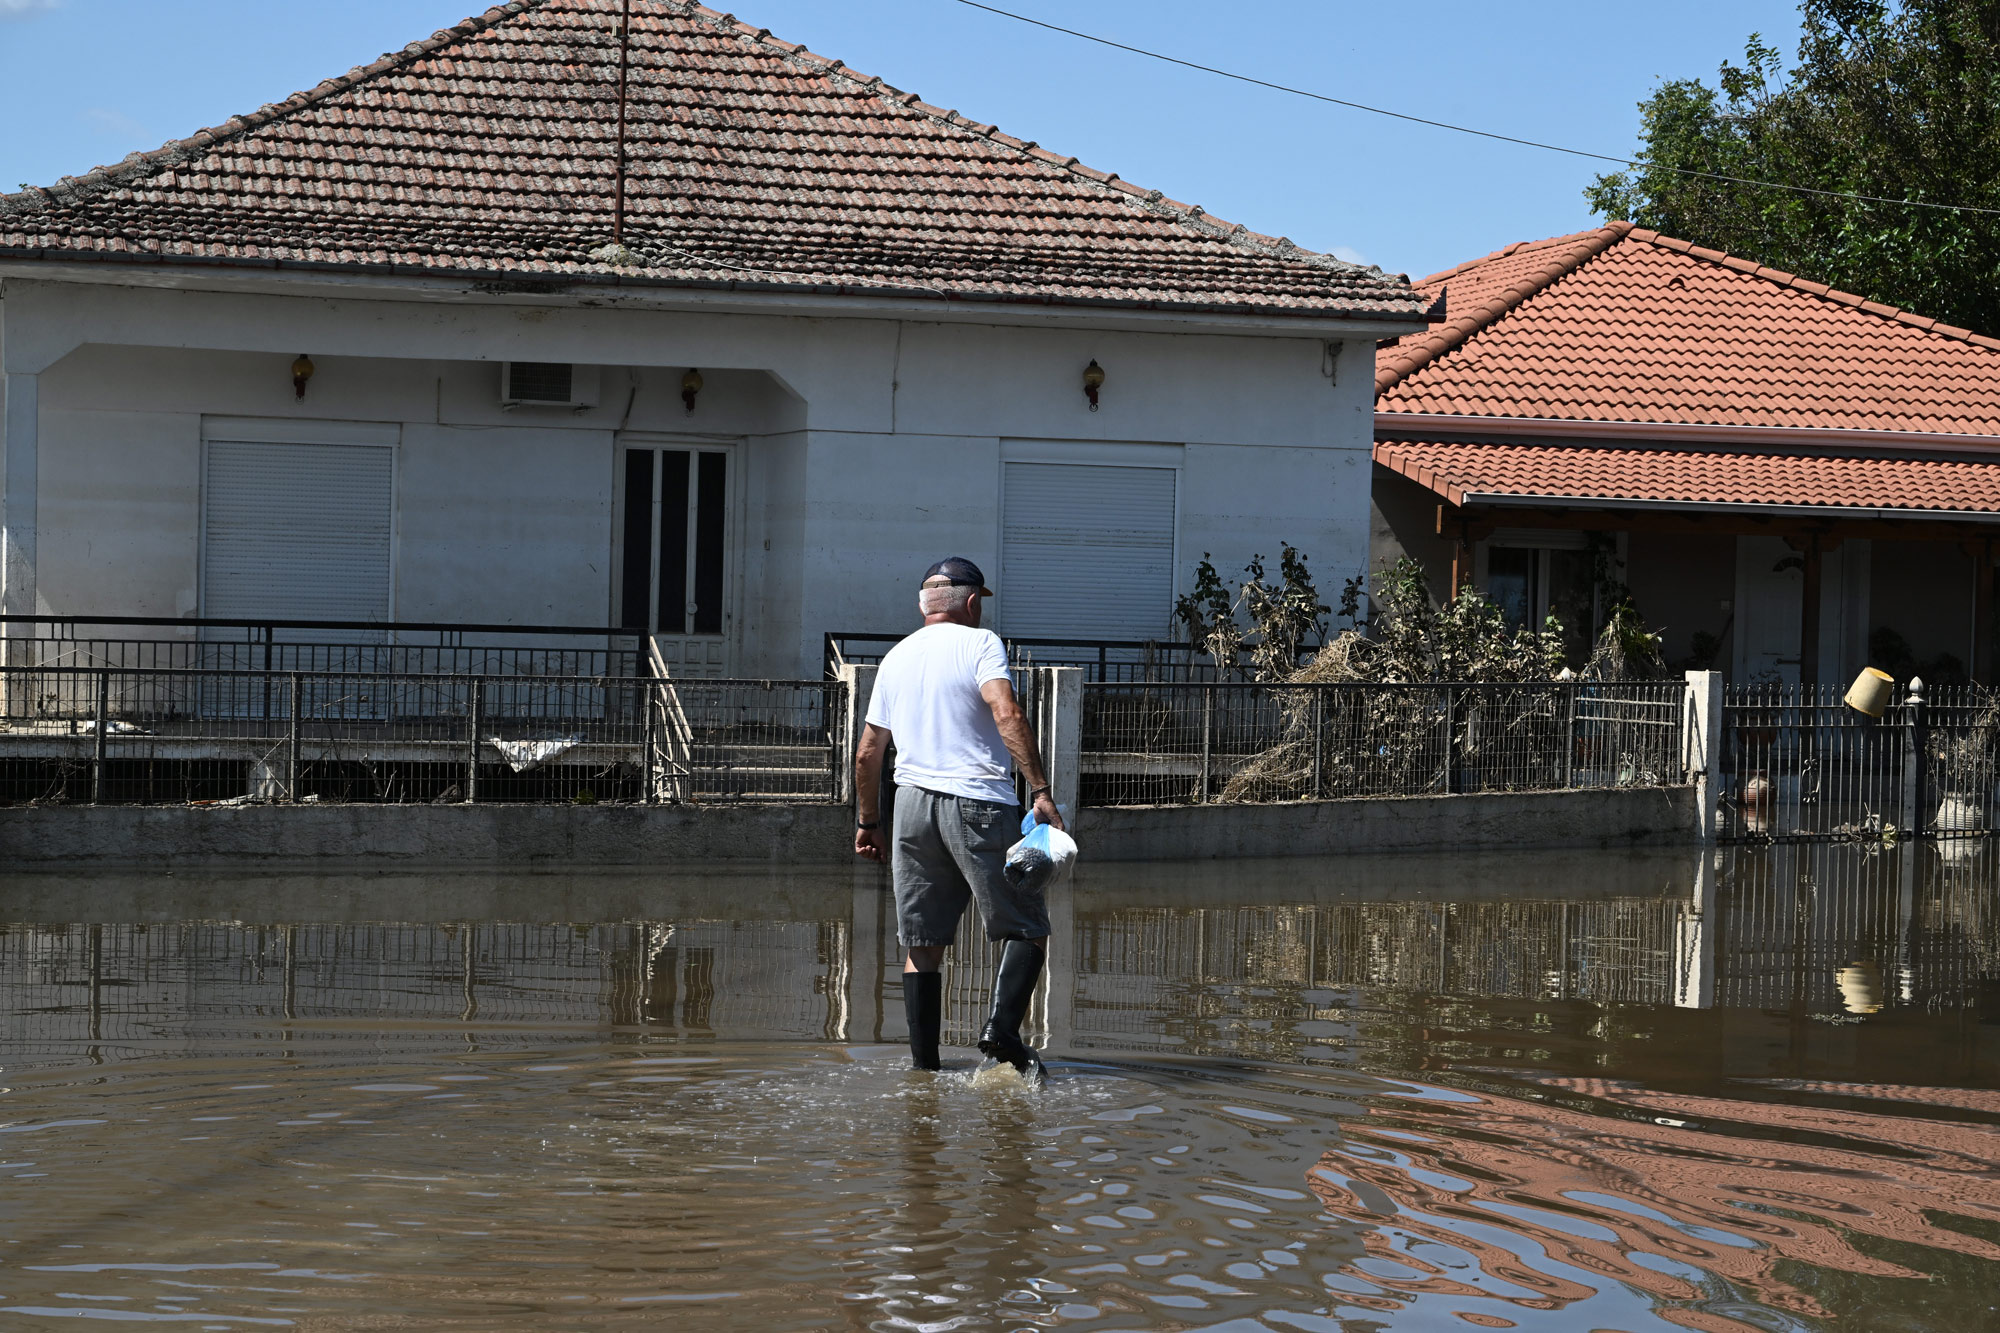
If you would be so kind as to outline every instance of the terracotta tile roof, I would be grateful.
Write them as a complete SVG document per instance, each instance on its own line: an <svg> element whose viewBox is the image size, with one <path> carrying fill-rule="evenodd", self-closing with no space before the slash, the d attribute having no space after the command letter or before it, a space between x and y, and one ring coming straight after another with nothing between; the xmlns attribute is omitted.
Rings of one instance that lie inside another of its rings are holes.
<svg viewBox="0 0 2000 1333"><path fill-rule="evenodd" d="M610 249L618 168L619 0L516 0L286 100L111 167L0 199L0 257L227 263L718 286L1408 319L1427 307L1403 279L1306 251L1019 140L687 0L631 0L626 136L626 255Z"/></svg>
<svg viewBox="0 0 2000 1333"><path fill-rule="evenodd" d="M1378 411L1492 417L2000 435L2000 342L1622 222L1574 235L1515 245L1418 282L1428 297L1448 293L1446 320L1425 333L1409 335L1378 352Z"/></svg>
<svg viewBox="0 0 2000 1333"><path fill-rule="evenodd" d="M1546 501L1700 505L1736 508L1786 506L1973 515L2000 515L2000 454L1968 453L1960 457L1864 455L1822 449L1770 450L1597 445L1512 439L1472 440L1417 440L1384 437L1375 443L1374 460L1458 505Z"/></svg>

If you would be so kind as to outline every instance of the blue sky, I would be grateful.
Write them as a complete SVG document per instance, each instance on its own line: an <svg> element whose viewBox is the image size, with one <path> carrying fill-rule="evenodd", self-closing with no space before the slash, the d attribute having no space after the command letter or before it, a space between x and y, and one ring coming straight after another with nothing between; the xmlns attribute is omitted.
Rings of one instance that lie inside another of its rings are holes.
<svg viewBox="0 0 2000 1333"><path fill-rule="evenodd" d="M739 17L924 97L1250 227L1418 277L1508 244L1593 225L1579 190L1602 168L1584 161L1332 108L1082 43L943 0L729 0ZM1692 0L1671 10L1567 1L1534 5L1442 2L1394 6L1275 0L1253 7L1198 0L1001 0L1017 12L1271 80L1446 121L1613 154L1632 151L1639 101L1662 78L1712 75L1757 30L1788 54L1797 44L1796 0ZM363 0L285 5L245 0L0 0L0 188L45 183L223 121L419 38L472 12L466 0Z"/></svg>

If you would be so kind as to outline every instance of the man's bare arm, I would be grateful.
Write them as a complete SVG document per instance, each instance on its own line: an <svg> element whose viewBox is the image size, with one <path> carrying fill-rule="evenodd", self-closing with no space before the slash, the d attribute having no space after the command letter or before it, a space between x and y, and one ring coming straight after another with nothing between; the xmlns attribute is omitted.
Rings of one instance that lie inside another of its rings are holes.
<svg viewBox="0 0 2000 1333"><path fill-rule="evenodd" d="M996 678L981 686L981 696L988 705L1003 741L1032 789L1045 789L1048 784L1047 774L1030 726L1015 697L1010 679ZM1064 828L1063 820L1048 790L1040 790L1033 800L1033 807L1040 822Z"/></svg>
<svg viewBox="0 0 2000 1333"><path fill-rule="evenodd" d="M865 725L855 755L856 802L857 820L859 824L880 824L880 785L882 770L891 735L890 731L871 723ZM867 859L882 861L886 856L886 840L882 838L880 829L861 829L856 830L855 849L857 854Z"/></svg>

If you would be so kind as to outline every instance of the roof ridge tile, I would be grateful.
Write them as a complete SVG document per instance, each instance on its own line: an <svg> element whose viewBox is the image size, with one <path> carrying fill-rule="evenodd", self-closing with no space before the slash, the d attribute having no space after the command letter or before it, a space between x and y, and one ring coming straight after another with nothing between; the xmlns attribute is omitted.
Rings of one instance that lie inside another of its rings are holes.
<svg viewBox="0 0 2000 1333"><path fill-rule="evenodd" d="M37 187L13 193L0 192L0 216L42 206L43 200L31 196L38 193L61 197L66 202L124 182L154 167L171 167L214 146L218 140L234 137L278 118L281 114L302 109L418 59L432 51L487 30L549 0L511 0L439 31L431 38L383 55L369 65L352 67L346 75L327 78L310 89L296 92L279 104L267 104L255 112L231 116L219 126L203 128L154 150L137 152L111 167L100 167L81 176L62 176L53 187Z"/></svg>
<svg viewBox="0 0 2000 1333"><path fill-rule="evenodd" d="M1758 262L1723 252L1695 246L1691 243L1643 229L1633 229L1633 238L1725 265L1733 269L1846 306L1860 308L1907 325L1985 347L2000 348L2000 340L1942 324L1931 318L1763 265Z"/></svg>
<svg viewBox="0 0 2000 1333"><path fill-rule="evenodd" d="M1287 238L1273 238L1171 199L1158 190L1149 191L1120 180L1117 173L1101 173L1082 165L1077 158L1058 156L998 130L996 125L981 126L960 116L958 112L927 106L912 92L908 105L914 110L933 116L1005 147L1034 155L1039 160L1099 184L1117 187L1156 206L1155 210L1202 233L1267 254L1277 252L1284 258L1335 271L1386 277L1379 266L1355 264L1327 254L1298 247ZM826 73L894 93L899 91L878 76L866 76L799 46L793 46L788 56L819 64ZM660 0L715 26L728 26L740 32L748 32L748 24L692 0Z"/></svg>
<svg viewBox="0 0 2000 1333"><path fill-rule="evenodd" d="M1404 355L1379 360L1375 387L1378 395L1458 347L1478 331L1498 321L1528 299L1556 283L1627 235L1631 229L1630 223L1613 222L1587 233L1560 239L1575 241L1569 250L1546 264L1536 273L1507 287L1496 297L1456 317L1447 317L1444 327L1414 336ZM1441 308L1445 297L1441 291L1439 301Z"/></svg>

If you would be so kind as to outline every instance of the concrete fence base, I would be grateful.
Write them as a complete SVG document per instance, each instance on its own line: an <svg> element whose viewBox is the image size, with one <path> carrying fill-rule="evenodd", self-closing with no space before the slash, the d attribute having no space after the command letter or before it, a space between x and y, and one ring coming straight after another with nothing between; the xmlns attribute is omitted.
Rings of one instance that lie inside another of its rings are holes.
<svg viewBox="0 0 2000 1333"><path fill-rule="evenodd" d="M0 808L0 869L71 869L90 866L410 865L679 868L707 865L788 867L851 864L852 814L846 806L409 806L359 805L210 807L72 806ZM1349 800L1307 803L1085 809L1075 822L1083 857L1092 862L1168 861L1392 851L1620 847L1696 841L1700 814L1694 787Z"/></svg>

